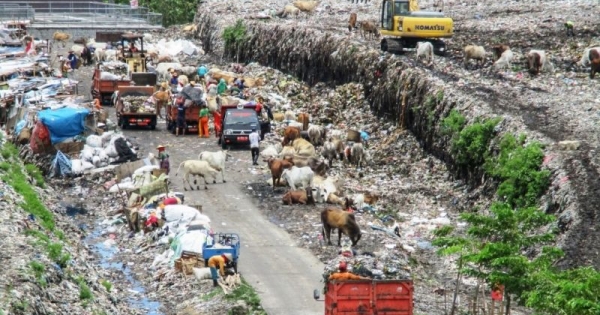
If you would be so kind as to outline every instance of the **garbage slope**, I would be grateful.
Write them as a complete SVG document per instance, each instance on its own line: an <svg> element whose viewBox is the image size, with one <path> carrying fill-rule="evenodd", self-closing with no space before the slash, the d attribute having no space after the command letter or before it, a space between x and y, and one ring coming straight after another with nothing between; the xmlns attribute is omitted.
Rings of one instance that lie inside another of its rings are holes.
<svg viewBox="0 0 600 315"><path fill-rule="evenodd" d="M600 233L591 229L595 216L594 206L600 199L594 187L598 187L599 176L596 164L589 154L596 145L584 145L577 151L559 151L553 144L558 141L570 140L577 135L569 127L570 123L544 109L520 103L515 95L517 88L504 94L486 84L458 84L461 78L448 71L424 69L405 57L387 54L352 41L346 36L288 26L246 22L246 36L237 41L234 48L229 50L230 56L241 62L255 62L284 71L312 84L320 81L341 84L352 82L361 83L372 110L381 118L394 121L413 132L427 152L449 164L454 164L450 152L450 138L442 133L441 122L448 114L451 109L456 109L471 122L478 118L501 116L505 119L497 128L499 132L526 133L529 139L535 139L547 145L545 166L552 172L554 180L543 202L547 210L557 215L562 234L559 237L559 244L565 250L567 258L562 262L564 266L590 264L600 268L600 257L592 254L600 248ZM200 13L197 17L204 46L218 47L216 19L208 13ZM481 176L471 176L468 180L474 187L484 182ZM457 83L455 88L447 88L452 82ZM557 120L552 125L547 122Z"/></svg>

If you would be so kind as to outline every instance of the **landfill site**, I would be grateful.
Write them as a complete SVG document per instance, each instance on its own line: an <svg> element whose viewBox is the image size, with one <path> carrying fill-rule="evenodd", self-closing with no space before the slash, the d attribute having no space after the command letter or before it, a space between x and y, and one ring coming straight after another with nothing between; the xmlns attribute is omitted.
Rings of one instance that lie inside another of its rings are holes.
<svg viewBox="0 0 600 315"><path fill-rule="evenodd" d="M448 226L465 236L469 228L463 213L489 214L498 202L509 204L514 191L499 192L506 177L529 188L543 182L543 189L516 201L556 218L553 222L530 229L555 235L546 245L556 246L565 253L552 264L555 268L600 267L600 232L595 228L600 201L598 159L600 100L594 69L600 70L600 39L597 1L395 1L294 1L205 1L200 2L193 23L140 33L117 33L109 38L75 38L67 32L55 32L53 38L34 38L26 33L27 22L17 31L0 24L0 236L1 240L0 314L181 315L220 314L310 315L315 314L535 314L535 310L509 291L463 270L463 255L445 252L433 233ZM521 145L539 144L539 153L531 160L508 163L517 175L498 175L489 169L516 154L504 154L506 135L514 135ZM432 41L426 35L416 44L395 34L411 28L411 18L438 25L414 30L453 30ZM520 249L522 256L532 260L543 252L540 247ZM521 170L534 163L540 177L531 180ZM466 133L475 124L485 130L481 136ZM399 43L405 47L403 52L390 51ZM396 13L384 22L385 9ZM409 13L396 14L404 3ZM252 150L253 139L259 139L258 150Z"/></svg>

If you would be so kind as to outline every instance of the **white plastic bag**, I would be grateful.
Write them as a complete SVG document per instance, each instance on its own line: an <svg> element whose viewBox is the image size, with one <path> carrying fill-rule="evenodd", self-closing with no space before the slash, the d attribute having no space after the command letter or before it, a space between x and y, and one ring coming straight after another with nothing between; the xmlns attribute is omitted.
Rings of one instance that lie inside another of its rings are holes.
<svg viewBox="0 0 600 315"><path fill-rule="evenodd" d="M101 163L101 160L99 156L93 156L92 161L93 165L97 168L99 168Z"/></svg>
<svg viewBox="0 0 600 315"><path fill-rule="evenodd" d="M212 278L210 270L210 268L206 267L204 268L193 268L193 272L196 279L199 280L203 280L210 279Z"/></svg>
<svg viewBox="0 0 600 315"><path fill-rule="evenodd" d="M156 165L145 165L147 166L143 166L137 169L133 172L133 175L143 174L146 173L150 173L154 170L158 169L160 168Z"/></svg>
<svg viewBox="0 0 600 315"><path fill-rule="evenodd" d="M167 205L164 210L165 218L166 222L180 221L186 222L190 222L195 219L201 215L197 209L186 205Z"/></svg>
<svg viewBox="0 0 600 315"><path fill-rule="evenodd" d="M87 145L94 148L102 148L103 143L101 137L96 135L91 135L87 137L86 142Z"/></svg>
<svg viewBox="0 0 600 315"><path fill-rule="evenodd" d="M206 231L200 230L195 230L193 231L188 231L180 237L181 251L187 251L197 253L202 253L202 248L207 236Z"/></svg>
<svg viewBox="0 0 600 315"><path fill-rule="evenodd" d="M73 174L81 174L83 171L82 160L78 159L73 159L72 161L71 159L72 168L71 170Z"/></svg>
<svg viewBox="0 0 600 315"><path fill-rule="evenodd" d="M80 159L90 162L91 162L94 155L94 148L90 146L86 145L84 145L84 147L81 152L80 157Z"/></svg>
<svg viewBox="0 0 600 315"><path fill-rule="evenodd" d="M104 150L104 151L108 157L113 158L115 158L119 156L117 151L114 145L114 143L109 143L105 149Z"/></svg>
<svg viewBox="0 0 600 315"><path fill-rule="evenodd" d="M86 161L82 161L82 166L84 171L85 170L94 169L94 165L91 163Z"/></svg>

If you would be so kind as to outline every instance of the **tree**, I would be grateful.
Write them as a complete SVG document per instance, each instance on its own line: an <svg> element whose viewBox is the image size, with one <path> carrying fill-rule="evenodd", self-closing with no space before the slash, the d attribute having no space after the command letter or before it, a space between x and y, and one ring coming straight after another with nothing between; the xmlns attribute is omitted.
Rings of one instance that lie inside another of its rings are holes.
<svg viewBox="0 0 600 315"><path fill-rule="evenodd" d="M162 14L163 22L164 27L178 24L185 24L193 21L198 6L199 0L138 0L138 6L148 8L150 11ZM129 5L129 0L115 0L116 5L117 4Z"/></svg>
<svg viewBox="0 0 600 315"><path fill-rule="evenodd" d="M465 235L460 235L451 227L444 227L435 231L436 238L432 244L441 248L440 253L445 255L460 253L463 261L463 266L461 272L485 281L489 285L499 283L504 285L507 299L507 315L510 309L510 293L520 297L524 292L533 288L528 275L534 272L544 270L562 253L558 249L551 247L544 247L541 253L534 258L528 258L527 253L540 246L548 244L555 238L551 232L536 233L542 228L554 221L554 216L545 214L533 207L513 210L511 206L506 203L496 202L491 206L489 215L484 213L463 213L460 218L470 225L466 231Z"/></svg>

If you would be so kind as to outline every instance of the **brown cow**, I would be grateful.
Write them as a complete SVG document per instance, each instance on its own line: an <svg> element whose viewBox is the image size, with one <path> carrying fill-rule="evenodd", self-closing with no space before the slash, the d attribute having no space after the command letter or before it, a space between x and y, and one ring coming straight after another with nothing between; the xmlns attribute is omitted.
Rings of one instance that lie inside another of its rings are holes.
<svg viewBox="0 0 600 315"><path fill-rule="evenodd" d="M365 34L369 34L369 39L373 39L373 37L378 38L380 35L376 25L374 23L367 21L361 21L360 24L361 30L361 34L363 38L366 38Z"/></svg>
<svg viewBox="0 0 600 315"><path fill-rule="evenodd" d="M167 105L168 103L171 99L172 95L170 90L169 89L165 89L161 87L161 88L162 89L157 92L155 92L154 97L156 100L156 111L159 117L162 119L162 107Z"/></svg>
<svg viewBox="0 0 600 315"><path fill-rule="evenodd" d="M315 204L312 192L312 188L308 187L305 190L289 191L282 197L282 201L284 205L290 205L294 203L303 204Z"/></svg>
<svg viewBox="0 0 600 315"><path fill-rule="evenodd" d="M328 245L332 245L330 240L331 230L337 228L338 230L338 246L341 246L341 237L342 233L347 235L352 240L352 246L356 246L361 237L361 231L356 221L354 214L350 213L338 208L329 207L321 212L321 218L323 226L323 234L327 239Z"/></svg>
<svg viewBox="0 0 600 315"><path fill-rule="evenodd" d="M348 28L351 33L352 29L356 29L357 27L357 14L355 13L351 13L350 16L348 24Z"/></svg>
<svg viewBox="0 0 600 315"><path fill-rule="evenodd" d="M589 59L591 63L591 68L590 77L592 80L595 76L596 72L600 72L600 53L598 49L590 49L589 54Z"/></svg>
<svg viewBox="0 0 600 315"><path fill-rule="evenodd" d="M293 141L294 140L300 137L300 132L301 132L299 128L291 126L287 127L284 132L284 139L282 145L285 146L289 144L287 143L292 143Z"/></svg>
<svg viewBox="0 0 600 315"><path fill-rule="evenodd" d="M528 52L527 58L529 67L529 71L532 75L536 75L540 73L540 69L542 66L542 62L540 54L537 52L533 51L529 53Z"/></svg>
<svg viewBox="0 0 600 315"><path fill-rule="evenodd" d="M510 50L510 47L507 45L497 45L492 47L492 51L494 55L495 61L497 61L501 56L504 51Z"/></svg>
<svg viewBox="0 0 600 315"><path fill-rule="evenodd" d="M302 131L306 131L308 130L309 120L309 114L305 113L300 113L299 115L298 113L297 121L302 123L303 124Z"/></svg>
<svg viewBox="0 0 600 315"><path fill-rule="evenodd" d="M289 169L293 166L294 166L293 162L286 160L271 158L267 161L267 162L271 172L273 185L273 190L275 190L275 187L280 184L280 181L282 173L284 169Z"/></svg>

